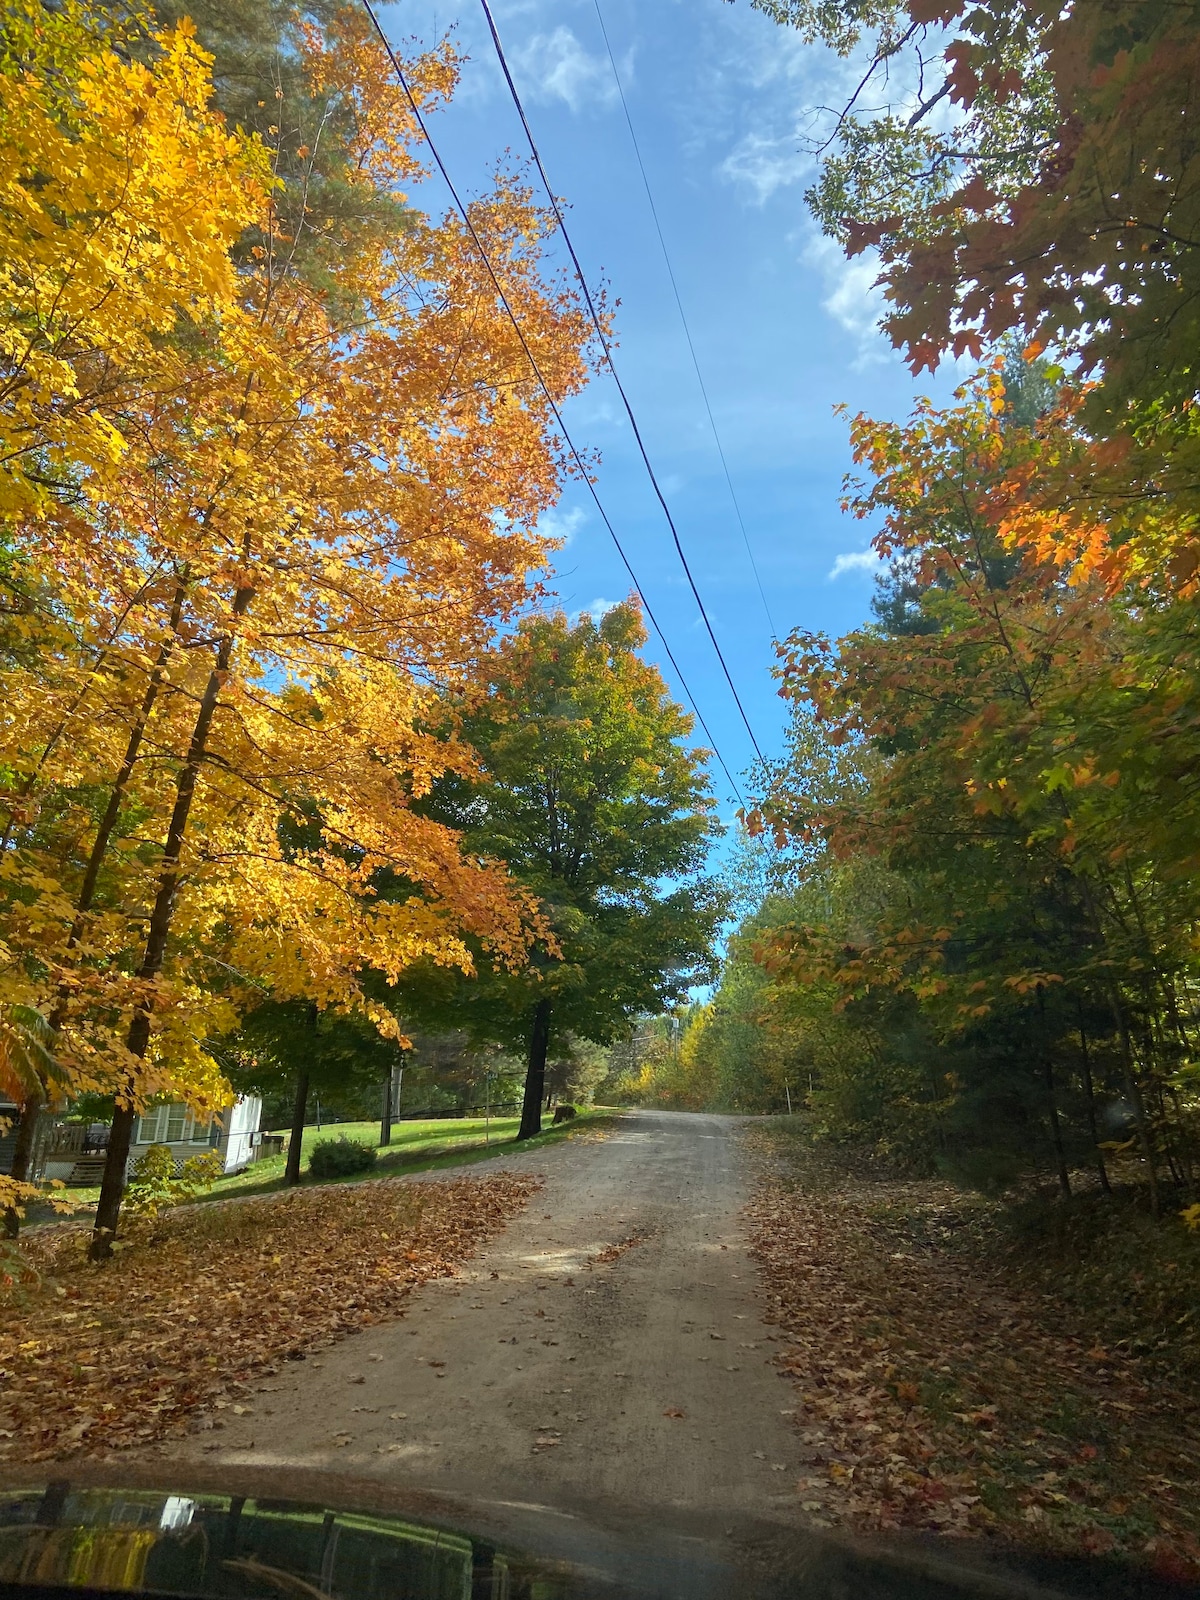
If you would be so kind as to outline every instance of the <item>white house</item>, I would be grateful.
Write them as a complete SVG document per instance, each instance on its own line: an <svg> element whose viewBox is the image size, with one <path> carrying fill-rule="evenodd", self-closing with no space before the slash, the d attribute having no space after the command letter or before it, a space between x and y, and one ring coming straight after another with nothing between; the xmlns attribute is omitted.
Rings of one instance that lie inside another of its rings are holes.
<svg viewBox="0 0 1200 1600"><path fill-rule="evenodd" d="M213 1148L221 1153L224 1173L240 1171L256 1159L260 1142L261 1099L245 1095L212 1119L198 1118L183 1104L167 1104L150 1107L135 1123L130 1158L131 1166L154 1145L168 1145L178 1166L190 1158ZM103 1170L107 1129L100 1125L61 1122L51 1125L46 1138L43 1159L38 1163L40 1176L78 1186L98 1185ZM0 1161L5 1152L0 1144Z"/></svg>
<svg viewBox="0 0 1200 1600"><path fill-rule="evenodd" d="M195 1116L183 1103L155 1106L141 1116L135 1125L131 1150L131 1162L137 1161L152 1145L168 1145L179 1164L206 1149L217 1149L223 1157L223 1172L239 1172L255 1159L260 1140L261 1099L255 1096L240 1096L232 1105L209 1121Z"/></svg>

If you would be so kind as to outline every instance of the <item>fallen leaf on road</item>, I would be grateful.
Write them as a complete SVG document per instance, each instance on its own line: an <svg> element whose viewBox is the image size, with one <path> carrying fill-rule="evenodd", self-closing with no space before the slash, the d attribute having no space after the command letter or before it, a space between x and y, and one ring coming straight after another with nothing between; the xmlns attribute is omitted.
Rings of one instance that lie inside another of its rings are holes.
<svg viewBox="0 0 1200 1600"><path fill-rule="evenodd" d="M666 1410L662 1413L664 1417L676 1419L683 1419L686 1414L684 1410L676 1408L671 1408Z"/></svg>
<svg viewBox="0 0 1200 1600"><path fill-rule="evenodd" d="M285 1360L298 1361L355 1331L397 1316L414 1287L452 1274L523 1206L540 1186L526 1174L500 1174L419 1185L393 1179L292 1190L267 1196L190 1205L125 1228L126 1249L100 1271L86 1262L87 1226L73 1221L32 1230L16 1248L37 1274L0 1330L0 1370L4 1371L4 1412L26 1463L139 1445L182 1432L213 1407L248 1400L252 1387Z"/></svg>
<svg viewBox="0 0 1200 1600"><path fill-rule="evenodd" d="M635 1233L618 1242L606 1246L595 1255L588 1258L587 1265L590 1270L594 1265L609 1264L616 1260L625 1252L644 1242L643 1235Z"/></svg>

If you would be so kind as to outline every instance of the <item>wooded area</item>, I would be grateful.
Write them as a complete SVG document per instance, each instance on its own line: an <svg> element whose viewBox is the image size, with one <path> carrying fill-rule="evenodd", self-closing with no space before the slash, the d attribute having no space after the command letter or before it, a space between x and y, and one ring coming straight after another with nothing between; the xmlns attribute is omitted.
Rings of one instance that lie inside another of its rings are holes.
<svg viewBox="0 0 1200 1600"><path fill-rule="evenodd" d="M870 623L837 640L797 631L779 645L779 687L792 712L789 754L762 769L731 873L742 916L714 999L647 1037L622 1090L651 1104L808 1112L816 1135L865 1145L910 1172L942 1172L992 1193L1028 1194L1030 1184L1137 1199L1173 1238L1200 1227L1197 729L1195 402L1190 348L1198 171L1188 123L1200 44L1192 16L1145 6L810 6L806 0L761 0L761 9L842 55L864 54L868 71L815 150L820 175L808 198L824 228L854 252L876 249L889 306L884 326L918 372L952 353L987 357L948 407L921 401L906 423L851 418L851 444L862 474L847 482L844 509L869 527L881 566ZM912 109L914 74L929 88Z"/></svg>
<svg viewBox="0 0 1200 1600"><path fill-rule="evenodd" d="M470 1046L522 1048L531 1069L522 1135L538 1132L545 1065L570 1055L567 1027L606 1040L632 1010L669 1002L704 968L721 903L699 878L710 809L702 758L685 747L691 724L636 653L644 638L633 604L604 619L526 618L553 544L537 529L567 471L554 410L587 379L593 324L543 262L553 219L510 172L461 219L425 215L404 198L424 174L417 115L453 94L459 64L447 46L408 62L402 82L364 12L319 2L301 12L210 2L156 17L72 2L49 11L29 0L6 14L0 155L8 182L0 285L4 747L0 1086L21 1109L11 1175L0 1178L10 1234L17 1230L40 1114L67 1109L111 1122L92 1254L110 1253L137 1113L164 1099L210 1117L239 1086L289 1084L303 1128L310 1080L388 1081L415 1026L435 1027L454 971L496 1002L466 1008ZM565 831L547 863L529 862L502 820L526 804L528 837L548 806ZM506 721L541 695L545 749L504 750ZM604 974L583 947L607 918Z"/></svg>
<svg viewBox="0 0 1200 1600"><path fill-rule="evenodd" d="M1154 1462L1131 1517L1090 1440L1069 1435L1099 1553L1161 1533L1185 1571L1200 1570L1194 1514L1163 1483L1185 1457L1167 1434L1200 1385L1200 402L1194 353L1200 333L1200 33L1193 10L1150 1L751 0L860 82L848 101L812 123L810 209L829 239L878 266L886 331L915 374L960 361L954 394L915 402L906 420L851 415L843 513L879 559L870 619L837 637L797 627L775 643L786 746L750 769L727 853L706 750L651 654L642 597L567 614L551 594L551 514L570 479L593 482L559 409L611 362L609 302L557 267L562 215L511 162L463 210L425 211L431 146L422 118L454 97L463 60L449 43L400 61L359 6L163 0L153 11L73 1L10 0L0 42L0 1090L15 1113L0 1288L18 1308L36 1272L70 1276L73 1299L179 1371L168 1401L139 1373L116 1400L62 1307L40 1355L22 1360L17 1423L36 1435L43 1389L80 1365L96 1439L148 1440L198 1405L182 1332L116 1304L156 1294L153 1262L205 1259L221 1210L185 1210L121 1259L122 1208L150 1219L213 1180L219 1157L144 1156L128 1189L138 1116L169 1104L201 1131L239 1094L261 1096L291 1138L284 1183L298 1185L312 1108L391 1127L404 1071L408 1111L475 1107L520 1102L519 1141L536 1137L555 1094L660 1108L789 1116L807 1151L756 1203L756 1250L799 1369L834 1374L810 1408L862 1454L863 1477L812 1499L820 1517L873 1481L876 1522L980 1531L1057 1505L1060 1442L1037 1445L1038 1484L1016 1499L992 1427L993 1340L945 1423L974 1464L932 1491L934 1392L878 1355L820 1356L798 1285L820 1250L806 1189L837 1194L844 1225L820 1310L888 1299L899 1327L933 1284L963 1281L950 1249L885 1293L857 1252L893 1243L853 1174L972 1197L995 1291L1030 1350L1051 1350L1045 1322L1015 1304L1057 1298L1076 1330L1046 1362ZM538 1188L532 1177L436 1191L422 1257L422 1206L385 1191L408 1252L368 1251L370 1189L291 1196L248 1217L236 1270L276 1260L324 1294L338 1271L360 1287L352 1316L325 1305L324 1333L359 1324L466 1256ZM108 1128L86 1267L69 1232L18 1239L27 1206L59 1203L33 1170L38 1131L52 1114ZM1129 1434L1115 1390L1159 1373L1172 1397ZM668 511L674 547L754 749L754 732ZM338 1259L319 1272L295 1235L337 1213ZM861 1379L890 1421L893 1457L859 1436ZM316 1164L330 1181L364 1177L374 1150L342 1146ZM961 1305L903 1348L914 1362L971 1320ZM47 1454L84 1437L66 1404L37 1439ZM212 1338L250 1339L241 1304L204 1316ZM303 1331L280 1313L264 1362Z"/></svg>

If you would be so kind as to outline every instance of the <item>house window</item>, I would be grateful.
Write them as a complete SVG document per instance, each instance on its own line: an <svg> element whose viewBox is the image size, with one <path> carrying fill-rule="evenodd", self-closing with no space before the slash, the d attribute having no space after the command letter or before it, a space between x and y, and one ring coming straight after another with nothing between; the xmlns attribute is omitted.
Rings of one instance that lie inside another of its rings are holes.
<svg viewBox="0 0 1200 1600"><path fill-rule="evenodd" d="M184 1104L154 1106L140 1117L134 1142L140 1144L168 1144L187 1143L208 1144L210 1121L198 1120Z"/></svg>
<svg viewBox="0 0 1200 1600"><path fill-rule="evenodd" d="M168 1107L160 1106L151 1109L140 1117L134 1142L141 1144L154 1144L163 1142Z"/></svg>

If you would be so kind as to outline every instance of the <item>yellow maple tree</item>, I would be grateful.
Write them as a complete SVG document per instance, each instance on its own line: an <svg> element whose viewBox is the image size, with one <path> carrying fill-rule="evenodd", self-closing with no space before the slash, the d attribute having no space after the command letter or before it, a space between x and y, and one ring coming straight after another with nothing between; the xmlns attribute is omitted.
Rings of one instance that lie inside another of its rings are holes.
<svg viewBox="0 0 1200 1600"><path fill-rule="evenodd" d="M207 317L235 299L237 283L229 248L260 209L270 176L265 150L227 127L210 106L210 60L197 45L190 23L152 36L146 24L73 0L53 9L29 0L6 5L0 55L0 512L19 513L47 506L61 477L112 466L124 452L119 408L128 384L156 361L156 340L172 330L181 316ZM140 51L153 45L153 57L139 60Z"/></svg>
<svg viewBox="0 0 1200 1600"><path fill-rule="evenodd" d="M393 978L418 957L469 966L468 932L505 960L521 960L531 934L530 912L497 865L464 856L454 832L415 815L411 805L448 766L468 767L470 752L430 730L432 696L467 679L499 622L525 601L546 548L535 523L556 496L561 464L549 406L473 241L459 221L412 214L391 237L371 231L340 257L336 296L293 268L297 248L265 202L232 305L156 346L154 372L123 400L120 473L84 460L73 494L36 507L39 555L57 574L58 635L5 669L10 734L0 752L17 778L0 877L5 888L0 996L50 1013L77 1084L116 1093L117 1109L98 1224L101 1255L115 1227L133 1118L149 1098L170 1093L207 1110L229 1095L204 1042L264 990L368 1012L385 1029L396 1025L363 991L367 970ZM587 323L573 299L543 276L540 247L550 224L521 186L501 177L473 219L557 399L586 380ZM381 49L348 13L308 45L309 73L353 108L352 181L389 194L419 175L411 113L393 89ZM429 98L453 87L454 63L443 51L412 64L417 94Z"/></svg>

